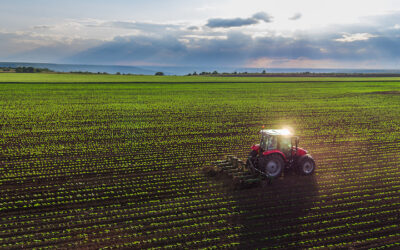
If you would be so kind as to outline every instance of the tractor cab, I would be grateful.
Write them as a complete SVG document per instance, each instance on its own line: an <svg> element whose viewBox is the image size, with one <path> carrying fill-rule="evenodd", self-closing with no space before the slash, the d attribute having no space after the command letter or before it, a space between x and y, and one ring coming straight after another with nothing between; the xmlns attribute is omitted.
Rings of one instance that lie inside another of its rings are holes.
<svg viewBox="0 0 400 250"><path fill-rule="evenodd" d="M299 138L297 136L293 136L288 130L284 129L270 129L268 130L261 130L260 133L261 137L260 144L261 151L265 152L268 151L276 150L280 151L284 154L286 158L291 158L297 151Z"/></svg>

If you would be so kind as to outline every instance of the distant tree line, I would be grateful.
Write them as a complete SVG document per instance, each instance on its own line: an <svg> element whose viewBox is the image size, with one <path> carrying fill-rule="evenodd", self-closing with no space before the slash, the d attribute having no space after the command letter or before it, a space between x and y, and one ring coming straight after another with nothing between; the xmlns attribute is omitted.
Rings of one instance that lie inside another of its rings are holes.
<svg viewBox="0 0 400 250"><path fill-rule="evenodd" d="M261 73L257 73L239 72L235 71L231 73L226 72L220 73L218 71L214 70L213 72L206 72L204 71L200 73L198 73L195 71L192 73L187 74L187 76L198 76L196 75L206 76L211 75L218 76L222 75L223 76L240 75L257 74L266 74L266 72L264 69Z"/></svg>
<svg viewBox="0 0 400 250"><path fill-rule="evenodd" d="M0 67L0 71L4 72L8 72L25 73L34 73L49 72L53 72L53 71L47 68L43 68L25 67L18 67L14 68L10 67Z"/></svg>
<svg viewBox="0 0 400 250"><path fill-rule="evenodd" d="M4 72L8 72L15 71L15 70L9 67L0 67L0 70Z"/></svg>
<svg viewBox="0 0 400 250"><path fill-rule="evenodd" d="M15 70L16 73L34 73L49 72L53 72L53 71L47 68L42 68L26 67L17 67Z"/></svg>
<svg viewBox="0 0 400 250"><path fill-rule="evenodd" d="M95 73L97 72L82 71L71 71L68 73L77 74L98 74L107 75L110 73L104 72L99 72ZM118 72L115 74L119 75L120 73Z"/></svg>
<svg viewBox="0 0 400 250"><path fill-rule="evenodd" d="M258 73L240 72L235 71L231 73L220 73L216 71L210 72L203 72L199 73L195 72L187 74L186 76L210 76L233 77L400 77L400 73L317 73L305 71L305 72L281 73L268 73L264 70Z"/></svg>

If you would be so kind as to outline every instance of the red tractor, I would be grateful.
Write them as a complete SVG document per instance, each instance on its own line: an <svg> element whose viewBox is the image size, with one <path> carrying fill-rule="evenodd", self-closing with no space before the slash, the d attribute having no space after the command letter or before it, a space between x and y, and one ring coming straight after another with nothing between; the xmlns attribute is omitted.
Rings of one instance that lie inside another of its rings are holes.
<svg viewBox="0 0 400 250"><path fill-rule="evenodd" d="M260 130L261 138L260 144L256 144L251 147L252 151L250 153L245 166L252 172L267 176L273 178L279 177L284 169L294 169L298 173L304 175L312 175L315 169L315 162L311 156L303 149L298 147L299 137L291 135L290 131L283 129Z"/></svg>
<svg viewBox="0 0 400 250"><path fill-rule="evenodd" d="M260 143L252 146L252 150L249 155L245 165L242 161L233 156L227 156L227 160L217 161L213 167L207 167L203 169L210 175L215 175L221 173L225 173L233 178L236 184L240 184L240 186L254 186L259 183L263 178L267 178L270 183L271 179L279 177L282 173L284 169L293 169L298 173L302 175L312 175L315 170L315 162L311 156L303 149L298 147L299 137L291 135L290 131L283 129L274 129L264 130L260 131L261 138Z"/></svg>

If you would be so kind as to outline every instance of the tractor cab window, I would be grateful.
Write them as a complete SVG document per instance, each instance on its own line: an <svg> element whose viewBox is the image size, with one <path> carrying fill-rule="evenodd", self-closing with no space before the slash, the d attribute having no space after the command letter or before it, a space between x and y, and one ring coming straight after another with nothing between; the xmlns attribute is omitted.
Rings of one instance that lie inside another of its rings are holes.
<svg viewBox="0 0 400 250"><path fill-rule="evenodd" d="M292 145L291 138L289 137L282 137L280 141L279 150L284 153L287 157L290 156L291 152Z"/></svg>
<svg viewBox="0 0 400 250"><path fill-rule="evenodd" d="M263 134L261 138L261 140L260 144L261 148L267 151L268 150L272 150L277 149L277 141L276 136L266 135L268 134Z"/></svg>
<svg viewBox="0 0 400 250"><path fill-rule="evenodd" d="M292 147L291 138L286 137L282 137L280 143L280 149L282 150L286 149L290 149Z"/></svg>
<svg viewBox="0 0 400 250"><path fill-rule="evenodd" d="M260 146L263 150L266 150L268 141L268 139L267 135L263 135L262 133L261 137Z"/></svg>
<svg viewBox="0 0 400 250"><path fill-rule="evenodd" d="M277 138L274 136L269 136L268 145L267 143L268 147L268 150L272 150L277 149Z"/></svg>
<svg viewBox="0 0 400 250"><path fill-rule="evenodd" d="M270 135L266 134L261 134L261 139L260 146L263 150L267 151L269 150L273 150L277 149L277 137L275 136Z"/></svg>

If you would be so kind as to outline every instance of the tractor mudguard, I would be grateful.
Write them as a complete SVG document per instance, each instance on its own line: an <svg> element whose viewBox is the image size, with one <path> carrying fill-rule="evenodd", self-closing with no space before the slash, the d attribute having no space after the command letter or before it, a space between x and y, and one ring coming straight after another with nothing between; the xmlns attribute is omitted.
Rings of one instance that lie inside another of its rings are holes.
<svg viewBox="0 0 400 250"><path fill-rule="evenodd" d="M258 152L259 148L260 148L260 144L256 144L252 146L251 149Z"/></svg>
<svg viewBox="0 0 400 250"><path fill-rule="evenodd" d="M303 155L298 158L298 162L301 162L303 159L308 158L310 158L313 162L314 160L312 156L308 154L305 154Z"/></svg>
<svg viewBox="0 0 400 250"><path fill-rule="evenodd" d="M297 151L297 156L302 156L307 154L308 152L304 149L299 147Z"/></svg>

